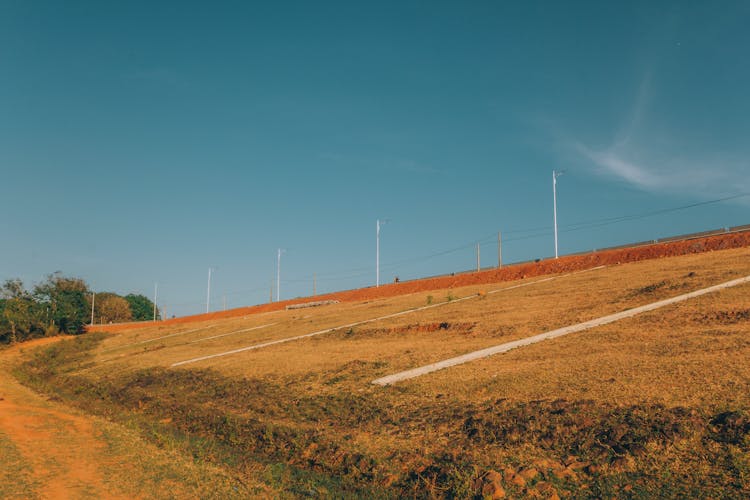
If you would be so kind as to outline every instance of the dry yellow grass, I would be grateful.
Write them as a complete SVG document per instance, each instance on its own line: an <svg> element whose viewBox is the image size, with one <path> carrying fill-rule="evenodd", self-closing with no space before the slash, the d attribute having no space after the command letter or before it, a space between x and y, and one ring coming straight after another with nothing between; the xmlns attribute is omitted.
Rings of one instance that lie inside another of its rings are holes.
<svg viewBox="0 0 750 500"><path fill-rule="evenodd" d="M454 392L457 396L473 399L503 397L521 400L555 398L586 398L622 404L657 402L670 406L710 406L716 408L748 403L750 371L747 360L750 353L750 334L747 321L722 320L716 313L747 310L750 305L748 285L670 307L666 310L653 312L577 334L532 346L435 374L413 382L415 391Z"/></svg>
<svg viewBox="0 0 750 500"><path fill-rule="evenodd" d="M513 287L518 283L432 292L356 304L337 304L314 309L275 312L244 318L166 329L157 326L115 336L101 344L93 371L106 372L169 365L176 362L312 332L426 305L430 295L432 304L447 302L442 306L309 338L187 365L185 369L210 367L230 376L325 378L331 373L354 361L377 363L379 367L366 375L375 377L631 308L750 274L750 250L744 249L622 265L580 273L536 283L540 278L526 280L530 285L459 302L448 302L448 297L463 297ZM652 355L643 347L649 343L675 341L674 332L691 339L690 331L703 329L700 323L689 322L697 313L684 313L717 306L717 301L736 297L729 307L739 308L747 290L744 286L572 336L513 352L402 384L418 386L420 391L455 392L457 397L479 395L466 391L466 384L498 386L498 378L518 373L523 362L545 376L546 397L554 397L559 388L566 395L582 384L559 383L554 389L546 384L555 374L579 370L589 360L598 373L617 367L610 378L618 379L617 374L634 372L616 384L608 382L605 393L622 400L625 391L633 397L644 393L643 377L636 377L637 367ZM201 342L197 340L253 327L260 328ZM716 335L711 344L719 348L733 337ZM447 329L420 331L426 324L447 323ZM661 365L672 365L680 359L665 353ZM543 383L543 378L523 376L532 385ZM710 358L712 354L700 345L694 350ZM593 383L579 394L597 393ZM138 343L168 335L175 335L147 343ZM675 374L685 384L686 373ZM542 395L541 386L531 393ZM632 389L616 388L625 383ZM357 385L367 380L358 376Z"/></svg>
<svg viewBox="0 0 750 500"><path fill-rule="evenodd" d="M750 275L750 248L619 265L545 279L415 294L395 298L265 314L168 328L158 325L107 337L95 348L93 358L69 374L94 386L113 387L120 406L160 417L174 414L182 432L215 433L222 442L300 467L364 483L396 484L401 496L417 485L440 497L442 483L456 496L476 494L488 485L484 471L509 467L516 471L502 472L504 487L514 494L529 494L532 485L541 492L550 484L560 491L593 488L590 496L610 496L617 488L629 486L647 496L691 495L703 488L721 497L726 480L731 494L750 492L750 472L744 441L708 440L705 420L726 410L747 411L750 401L750 286L742 285L628 319L445 370L383 388L369 383L381 376L628 309ZM379 317L428 305L439 306L302 339L171 368L174 363ZM513 475L532 467L541 474L525 486ZM723 417L710 420L723 429L735 429ZM671 474L665 491L656 478ZM575 459L586 463L586 472L575 468ZM634 477L644 477L642 484L631 484Z"/></svg>

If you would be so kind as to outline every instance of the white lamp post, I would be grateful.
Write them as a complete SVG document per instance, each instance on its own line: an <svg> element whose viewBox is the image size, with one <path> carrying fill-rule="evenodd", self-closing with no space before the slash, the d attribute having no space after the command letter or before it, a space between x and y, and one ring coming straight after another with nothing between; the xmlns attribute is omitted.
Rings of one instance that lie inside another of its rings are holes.
<svg viewBox="0 0 750 500"><path fill-rule="evenodd" d="M376 222L376 287L379 287L379 245L379 238L381 225L385 224L389 221L387 219L382 221L379 218Z"/></svg>
<svg viewBox="0 0 750 500"><path fill-rule="evenodd" d="M559 258L558 257L558 238L557 215L557 207L556 190L557 178L565 172L563 171L556 172L558 171L553 170L552 174L553 184L553 208L554 230L555 259Z"/></svg>
<svg viewBox="0 0 750 500"><path fill-rule="evenodd" d="M156 321L157 303L157 301L158 283L155 283L154 290L153 312L153 321Z"/></svg>
<svg viewBox="0 0 750 500"><path fill-rule="evenodd" d="M212 269L210 266L208 269L208 279L207 292L206 313L210 312L209 311L210 303L210 295L211 275Z"/></svg>
<svg viewBox="0 0 750 500"><path fill-rule="evenodd" d="M281 254L286 251L285 250L280 248L277 251L277 280L276 299L277 303L280 299L280 272Z"/></svg>

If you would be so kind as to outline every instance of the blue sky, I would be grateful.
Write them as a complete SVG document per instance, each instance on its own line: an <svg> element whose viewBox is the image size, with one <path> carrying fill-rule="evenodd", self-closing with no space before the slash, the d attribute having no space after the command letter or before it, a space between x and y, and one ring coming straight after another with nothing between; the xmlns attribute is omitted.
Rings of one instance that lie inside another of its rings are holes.
<svg viewBox="0 0 750 500"><path fill-rule="evenodd" d="M376 218L391 219L381 232L381 282L469 269L475 265L473 243L482 240L482 266L496 263L495 233L504 232L504 260L517 261L553 255L551 171L566 170L559 182L560 253L565 253L750 222L750 196L572 232L578 223L691 205L750 192L749 159L750 3L723 1L720 9L705 2L215 2L34 2L0 0L0 196L3 202L0 278L20 277L30 286L54 270L86 279L95 290L152 295L155 281L168 315L196 313L205 309L207 269L214 266L211 308L233 307L267 301L279 247L283 248L281 298L311 294L313 272L320 292L374 284Z"/></svg>

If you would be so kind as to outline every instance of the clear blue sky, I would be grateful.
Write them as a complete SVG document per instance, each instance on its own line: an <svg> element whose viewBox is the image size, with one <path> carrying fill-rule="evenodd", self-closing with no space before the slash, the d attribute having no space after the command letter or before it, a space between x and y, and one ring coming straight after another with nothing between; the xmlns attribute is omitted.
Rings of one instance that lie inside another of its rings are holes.
<svg viewBox="0 0 750 500"><path fill-rule="evenodd" d="M0 196L2 200L0 278L21 277L29 287L54 270L85 279L95 290L152 295L155 281L169 316L201 312L205 307L207 269L213 265L212 309L221 309L224 294L230 307L267 301L279 246L283 248L281 298L310 294L315 271L320 292L374 284L376 218L392 219L381 232L381 281L469 269L474 266L473 241L482 240L482 265L497 261L493 235L503 230L506 262L553 255L551 171L566 170L559 180L560 252L564 253L750 222L750 199L746 197L604 226L570 231L573 224L699 203L750 191L750 139L750 2L733 2L386 2L190 2L0 1Z"/></svg>

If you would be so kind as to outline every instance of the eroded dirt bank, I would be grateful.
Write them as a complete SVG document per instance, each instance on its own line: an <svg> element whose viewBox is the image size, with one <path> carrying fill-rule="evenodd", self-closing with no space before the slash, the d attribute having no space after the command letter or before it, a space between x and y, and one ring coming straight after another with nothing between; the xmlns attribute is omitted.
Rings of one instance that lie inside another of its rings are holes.
<svg viewBox="0 0 750 500"><path fill-rule="evenodd" d="M427 291L510 281L537 276L581 270L603 265L611 265L623 263L736 248L750 247L750 231L744 231L688 240L661 243L635 247L607 250L580 255L563 256L558 259L549 259L474 272L428 278L345 291L316 296L314 300L337 300L341 302L350 302L370 300ZM163 321L159 325L169 325L236 317L284 309L286 306L310 301L311 297L306 297L204 314L175 318ZM107 325L95 325L90 331L116 332L129 330L149 325L150 321Z"/></svg>

